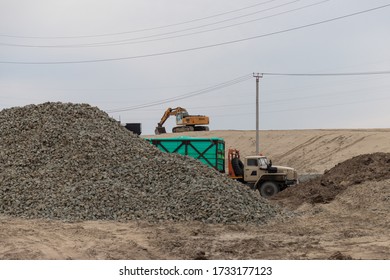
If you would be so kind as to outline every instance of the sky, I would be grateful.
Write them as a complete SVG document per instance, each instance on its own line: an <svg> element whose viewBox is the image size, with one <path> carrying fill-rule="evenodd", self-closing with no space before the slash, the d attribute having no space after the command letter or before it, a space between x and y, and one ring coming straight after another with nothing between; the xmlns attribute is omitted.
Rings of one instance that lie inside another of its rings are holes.
<svg viewBox="0 0 390 280"><path fill-rule="evenodd" d="M239 0L158 0L0 0L0 109L49 102L87 103L98 107L122 123L141 123L142 135L152 134L166 108L185 107L191 115L207 115L210 119L210 130L256 130L256 80L253 74L259 72L259 130L323 129L342 128L388 128L390 117L390 8L390 0ZM176 124L173 116L164 123L168 132Z"/></svg>

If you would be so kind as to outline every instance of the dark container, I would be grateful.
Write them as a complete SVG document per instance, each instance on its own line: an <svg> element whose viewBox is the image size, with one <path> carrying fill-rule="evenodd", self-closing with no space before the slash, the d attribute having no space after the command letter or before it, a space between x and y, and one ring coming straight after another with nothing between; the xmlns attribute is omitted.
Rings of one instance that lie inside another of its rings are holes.
<svg viewBox="0 0 390 280"><path fill-rule="evenodd" d="M138 135L141 135L141 123L126 123L125 128L129 130Z"/></svg>

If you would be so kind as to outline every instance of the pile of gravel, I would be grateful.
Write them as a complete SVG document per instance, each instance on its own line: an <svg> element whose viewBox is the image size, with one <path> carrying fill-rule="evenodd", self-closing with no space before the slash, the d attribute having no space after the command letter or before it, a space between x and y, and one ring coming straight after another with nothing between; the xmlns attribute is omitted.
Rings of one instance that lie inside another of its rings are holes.
<svg viewBox="0 0 390 280"><path fill-rule="evenodd" d="M0 213L19 217L70 220L130 220L139 219L155 222L167 220L182 221L202 221L208 223L264 223L282 212L243 185L228 178L194 159L178 155L163 153L143 139L127 130L103 111L85 104L46 103L6 109L0 112Z"/></svg>

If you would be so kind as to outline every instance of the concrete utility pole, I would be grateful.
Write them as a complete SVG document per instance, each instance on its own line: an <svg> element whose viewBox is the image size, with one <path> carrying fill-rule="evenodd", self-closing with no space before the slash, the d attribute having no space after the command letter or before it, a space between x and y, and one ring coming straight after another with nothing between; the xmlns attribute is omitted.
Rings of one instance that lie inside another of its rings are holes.
<svg viewBox="0 0 390 280"><path fill-rule="evenodd" d="M256 79L256 154L259 154L259 78L263 78L263 74L259 73L253 73L253 77L257 78Z"/></svg>

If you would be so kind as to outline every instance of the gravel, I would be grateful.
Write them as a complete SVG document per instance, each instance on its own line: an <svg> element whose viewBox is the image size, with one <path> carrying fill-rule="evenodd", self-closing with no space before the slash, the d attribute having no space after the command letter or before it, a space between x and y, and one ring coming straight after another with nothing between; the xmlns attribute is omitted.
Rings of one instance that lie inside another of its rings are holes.
<svg viewBox="0 0 390 280"><path fill-rule="evenodd" d="M282 211L245 186L189 157L173 154L163 153L143 139L124 128L119 123L97 108L86 104L58 103L46 103L5 109L0 112L1 131L0 136L0 213L17 217L53 219L72 221L87 220L142 220L157 222L169 220L178 221L201 221L207 223L248 223L263 224L275 217L282 215Z"/></svg>

